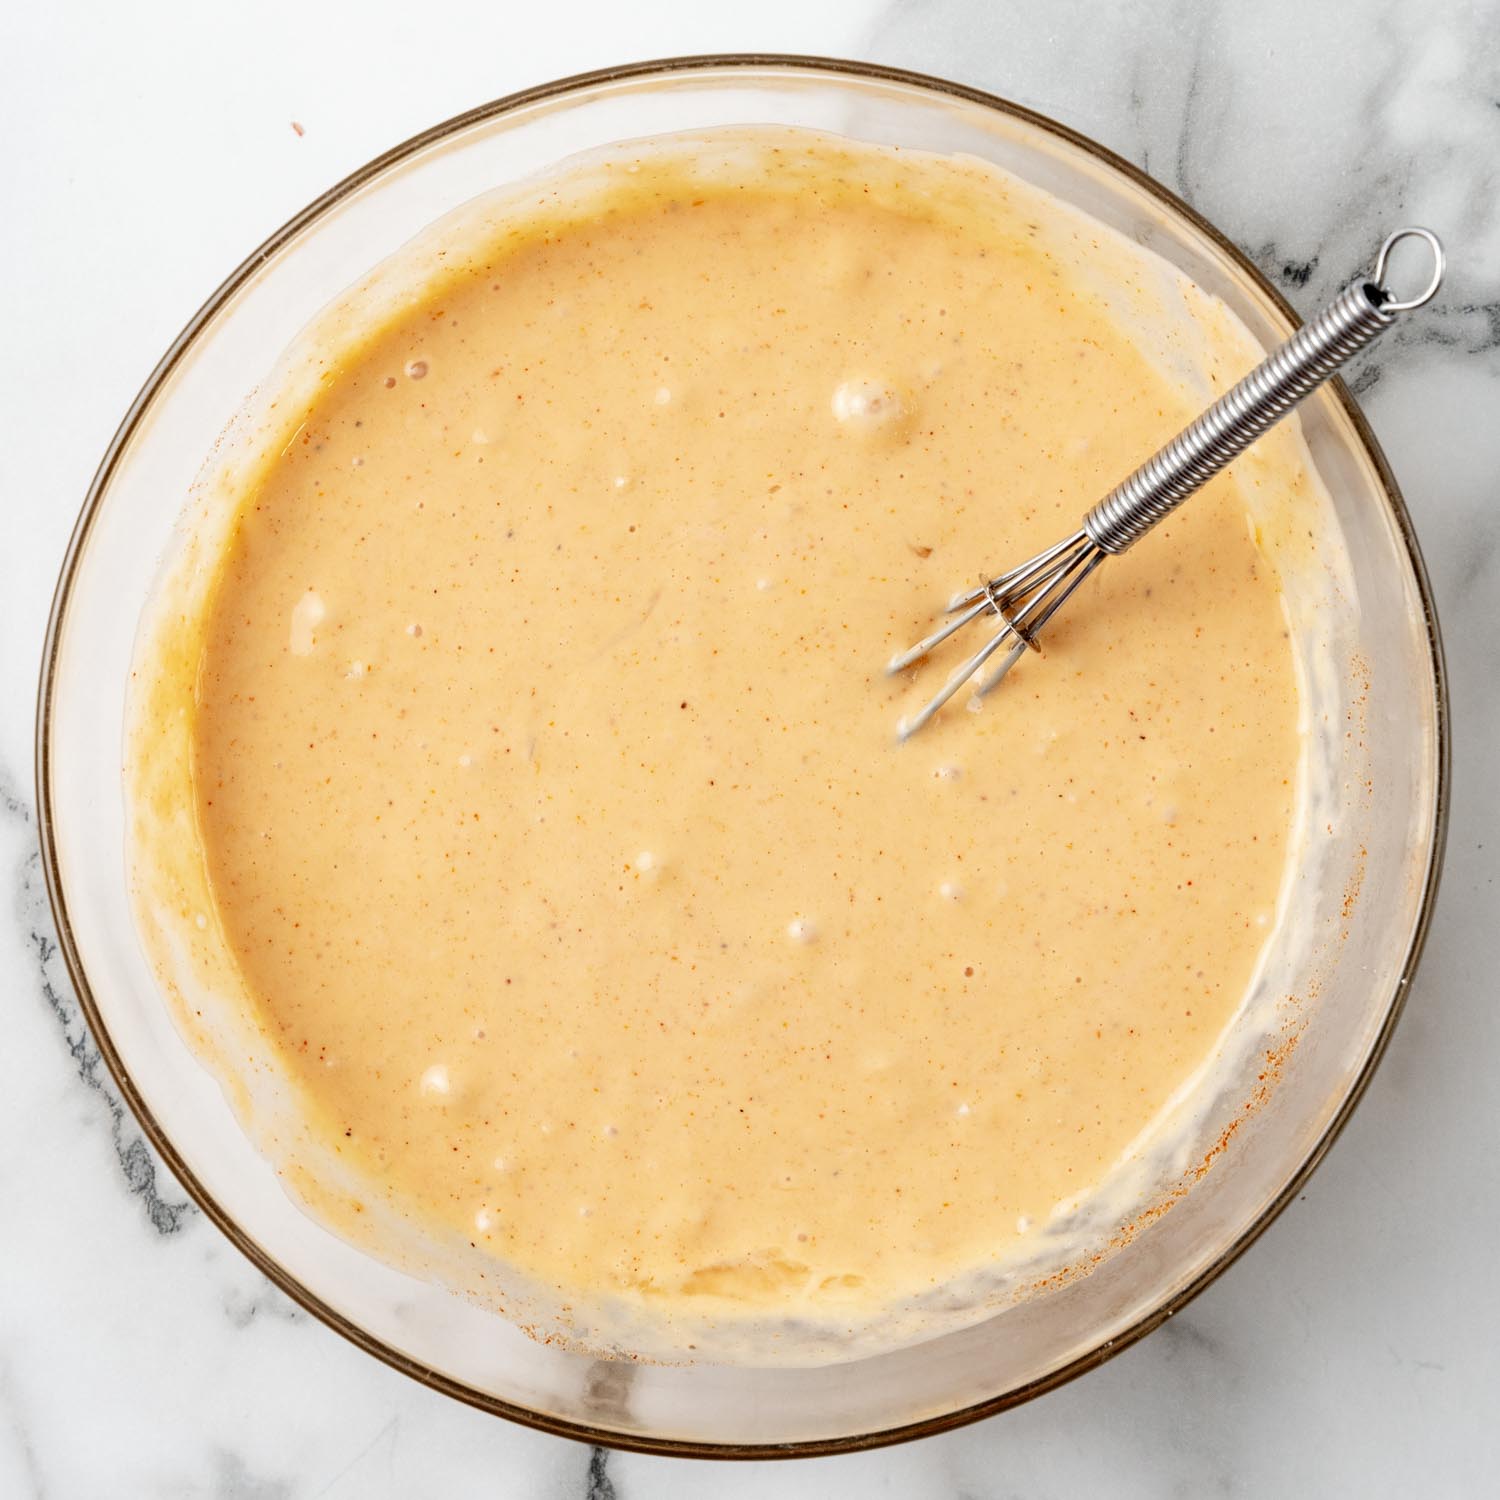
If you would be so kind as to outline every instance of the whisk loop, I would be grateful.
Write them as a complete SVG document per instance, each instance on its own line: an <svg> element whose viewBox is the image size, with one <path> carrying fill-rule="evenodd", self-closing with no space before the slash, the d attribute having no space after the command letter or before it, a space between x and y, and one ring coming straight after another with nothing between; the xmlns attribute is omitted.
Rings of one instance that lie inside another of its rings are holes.
<svg viewBox="0 0 1500 1500"><path fill-rule="evenodd" d="M1108 556L1123 553L1266 432L1356 353L1394 324L1397 315L1424 305L1436 294L1444 274L1445 256L1437 236L1423 227L1396 230L1382 245L1370 275L1359 279L1092 508L1072 535L1017 567L955 596L946 609L952 618L913 647L892 657L887 669L892 675L912 667L967 625L988 613L999 619L999 627L979 650L955 668L938 693L917 712L898 721L897 734L902 741L923 728L966 683L975 682L973 704L991 692L1029 649L1038 649L1036 637L1061 607ZM1431 252L1434 267L1427 286L1413 298L1397 299L1386 282L1386 273L1396 244L1419 239ZM999 663L984 670L1004 647Z"/></svg>

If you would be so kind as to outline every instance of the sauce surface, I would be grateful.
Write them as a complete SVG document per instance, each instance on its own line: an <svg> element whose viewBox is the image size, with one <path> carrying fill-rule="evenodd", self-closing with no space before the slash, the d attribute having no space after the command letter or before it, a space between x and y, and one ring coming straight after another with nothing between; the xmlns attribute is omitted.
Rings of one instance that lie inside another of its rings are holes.
<svg viewBox="0 0 1500 1500"><path fill-rule="evenodd" d="M956 658L888 681L884 661L924 633L950 592L1071 532L1086 507L1194 413L1188 399L1057 246L1070 238L1104 284L1133 274L1118 246L1044 223L1048 200L976 165L899 155L777 136L719 179L686 171L667 154L630 163L588 214L522 217L340 360L291 443L245 495L204 629L192 745L197 813L219 926L324 1139L407 1217L488 1251L571 1299L852 1319L1023 1249L1106 1175L1210 1053L1244 995L1275 910L1296 789L1297 691L1275 573L1258 550L1235 482L1221 480L1125 558L1105 566L979 713L958 700L904 747L892 732Z"/></svg>

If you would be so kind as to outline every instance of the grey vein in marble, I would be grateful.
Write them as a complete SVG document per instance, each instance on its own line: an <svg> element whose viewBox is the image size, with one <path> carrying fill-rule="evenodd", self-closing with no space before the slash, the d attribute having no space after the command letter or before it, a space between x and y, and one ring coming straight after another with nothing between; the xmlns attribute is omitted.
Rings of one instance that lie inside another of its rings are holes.
<svg viewBox="0 0 1500 1500"><path fill-rule="evenodd" d="M34 988L52 1016L79 1079L97 1097L106 1114L115 1155L128 1190L139 1202L156 1232L165 1235L178 1233L187 1218L197 1213L196 1206L182 1194L119 1097L85 1021L80 1004L62 962L41 868L41 856L31 836L34 821L31 809L7 776L0 770L0 811L8 821L20 824L27 832L17 884L17 912L34 965ZM159 1184L172 1183L165 1192Z"/></svg>
<svg viewBox="0 0 1500 1500"><path fill-rule="evenodd" d="M587 1476L587 1489L585 1493L585 1500L618 1500L617 1491L607 1472L609 1455L605 1449L596 1446L590 1449Z"/></svg>

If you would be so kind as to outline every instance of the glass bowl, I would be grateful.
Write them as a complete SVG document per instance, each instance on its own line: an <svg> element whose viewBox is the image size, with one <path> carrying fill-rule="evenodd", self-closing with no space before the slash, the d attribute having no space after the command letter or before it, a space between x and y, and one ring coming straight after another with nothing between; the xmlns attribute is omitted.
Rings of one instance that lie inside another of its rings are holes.
<svg viewBox="0 0 1500 1500"><path fill-rule="evenodd" d="M986 157L1145 244L1224 302L1266 346L1296 326L1294 312L1231 244L1165 189L1097 145L1012 103L938 80L860 64L791 57L733 56L670 60L585 75L498 100L432 129L371 162L293 219L229 277L173 344L126 415L91 487L62 570L46 646L38 714L39 807L46 874L65 958L107 1065L152 1142L206 1214L275 1284L339 1333L421 1382L497 1414L584 1441L694 1456L803 1456L864 1447L938 1431L1019 1403L1092 1367L1147 1333L1224 1270L1291 1199L1349 1115L1391 1035L1428 923L1441 857L1447 796L1447 715L1439 636L1425 572L1404 504L1373 437L1344 388L1335 381L1303 408L1302 427L1349 551L1348 608L1329 628L1349 672L1328 734L1344 788L1318 882L1296 894L1327 939L1298 996L1297 1043L1269 1091L1250 1078L1221 1111L1203 1158L1215 1164L1169 1211L1144 1216L1098 1267L964 1329L889 1353L822 1368L665 1367L609 1361L534 1342L499 1318L356 1251L296 1208L175 1026L135 934L127 881L120 739L136 623L199 467L256 381L320 309L420 230L465 200L580 151L628 138L749 122L811 127L879 143Z"/></svg>

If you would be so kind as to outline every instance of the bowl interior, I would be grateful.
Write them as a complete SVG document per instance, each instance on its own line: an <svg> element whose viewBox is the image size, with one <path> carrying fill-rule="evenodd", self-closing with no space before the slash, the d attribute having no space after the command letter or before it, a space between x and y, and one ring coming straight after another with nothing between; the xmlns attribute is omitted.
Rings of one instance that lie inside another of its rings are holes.
<svg viewBox="0 0 1500 1500"><path fill-rule="evenodd" d="M766 123L819 128L872 142L984 156L1154 250L1224 302L1264 344L1286 336L1289 317L1276 295L1214 232L1134 170L1054 126L977 94L882 70L791 60L716 59L638 68L569 82L479 110L389 153L302 214L229 280L174 346L131 412L95 483L60 584L43 681L40 758L45 858L66 954L107 1060L159 1149L210 1214L278 1283L338 1330L426 1382L507 1415L592 1440L682 1451L823 1451L920 1433L1024 1398L1086 1368L1145 1331L1226 1265L1296 1188L1356 1099L1393 1023L1426 921L1440 846L1445 772L1443 700L1435 622L1407 517L1373 441L1341 390L1327 389L1304 407L1303 430L1348 549L1347 602L1331 645L1351 669L1322 732L1343 771L1321 881L1304 892L1323 947L1299 1001L1299 1041L1270 1097L1238 1128L1238 1102L1225 1107L1221 1161L1169 1212L1157 1217L1094 1271L965 1330L847 1365L815 1369L669 1368L610 1362L536 1343L490 1314L368 1258L295 1208L176 1028L136 938L127 885L120 735L137 621L199 467L255 382L321 307L440 215L496 186L613 140L721 125Z"/></svg>

